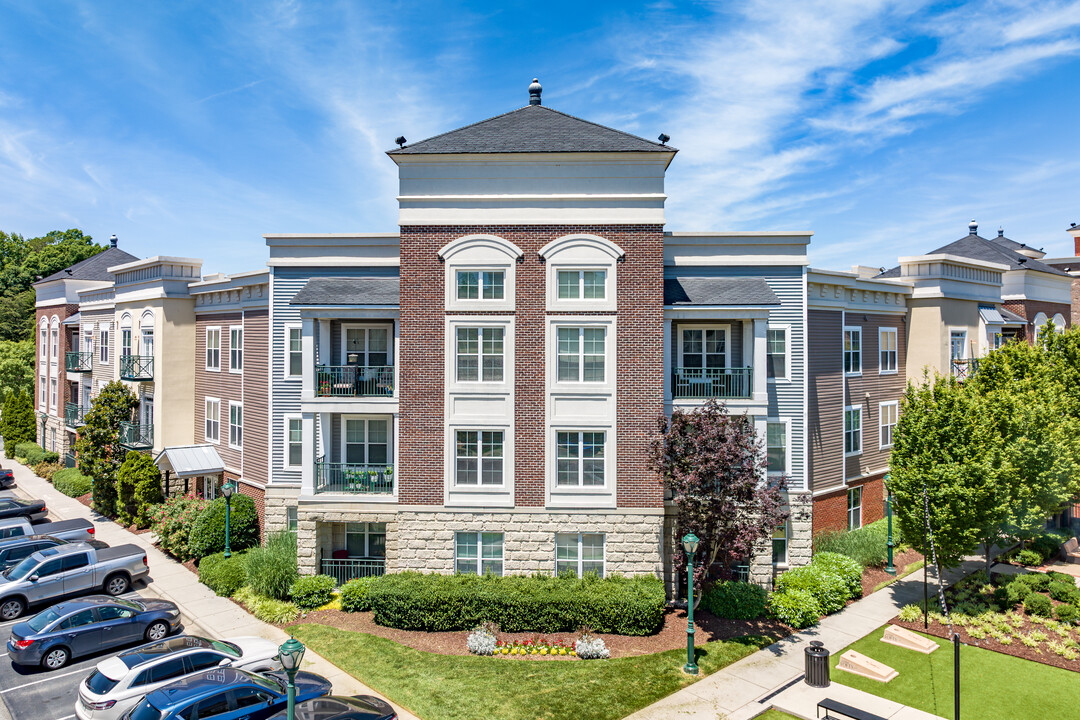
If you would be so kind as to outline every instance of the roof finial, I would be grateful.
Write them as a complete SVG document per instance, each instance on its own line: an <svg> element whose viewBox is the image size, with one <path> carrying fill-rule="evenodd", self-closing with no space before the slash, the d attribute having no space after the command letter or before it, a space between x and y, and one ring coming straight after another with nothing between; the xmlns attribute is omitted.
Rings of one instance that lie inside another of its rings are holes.
<svg viewBox="0 0 1080 720"><path fill-rule="evenodd" d="M998 237L1004 237L1003 232L1003 227L1001 226L999 226L998 231Z"/></svg>
<svg viewBox="0 0 1080 720"><path fill-rule="evenodd" d="M537 106L541 105L541 97L542 87L539 82L535 77L529 87L529 104Z"/></svg>
<svg viewBox="0 0 1080 720"><path fill-rule="evenodd" d="M969 224L969 235L977 235L977 231L978 227L977 223L973 218Z"/></svg>
<svg viewBox="0 0 1080 720"><path fill-rule="evenodd" d="M118 246L118 239L117 237L114 233L110 238L110 247L113 248L117 248Z"/></svg>

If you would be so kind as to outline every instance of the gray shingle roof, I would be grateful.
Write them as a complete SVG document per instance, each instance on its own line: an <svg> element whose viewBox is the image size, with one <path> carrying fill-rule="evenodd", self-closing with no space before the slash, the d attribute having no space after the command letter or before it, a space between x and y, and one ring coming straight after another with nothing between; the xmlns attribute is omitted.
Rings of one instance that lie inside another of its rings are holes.
<svg viewBox="0 0 1080 720"><path fill-rule="evenodd" d="M427 154L507 153L542 152L678 152L675 148L646 140L637 136L578 118L541 105L531 105L390 151L388 155Z"/></svg>
<svg viewBox="0 0 1080 720"><path fill-rule="evenodd" d="M972 259L1008 265L1010 270L1034 270L1057 275L1069 275L1036 259L1029 258L1002 244L996 243L976 235L969 235L925 254L931 255L940 254L950 254ZM895 267L878 275L879 278L900 277L900 267Z"/></svg>
<svg viewBox="0 0 1080 720"><path fill-rule="evenodd" d="M109 281L113 279L107 268L113 266L138 260L138 258L118 248L111 247L99 253L46 277L34 284L47 282L59 279L69 279L99 281Z"/></svg>
<svg viewBox="0 0 1080 720"><path fill-rule="evenodd" d="M306 284L290 301L290 305L318 305L333 306L356 305L380 305L395 306L399 304L399 277L323 277L310 279Z"/></svg>
<svg viewBox="0 0 1080 720"><path fill-rule="evenodd" d="M680 278L665 278L664 283L664 304L677 306L682 305L714 306L731 305L780 305L780 300L763 278L685 277Z"/></svg>

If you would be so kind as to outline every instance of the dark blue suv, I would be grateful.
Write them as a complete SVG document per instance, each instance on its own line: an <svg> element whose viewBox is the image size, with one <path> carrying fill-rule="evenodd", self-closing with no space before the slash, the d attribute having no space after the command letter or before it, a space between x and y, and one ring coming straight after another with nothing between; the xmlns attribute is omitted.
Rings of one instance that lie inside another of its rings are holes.
<svg viewBox="0 0 1080 720"><path fill-rule="evenodd" d="M280 671L260 675L238 669L222 667L188 677L149 693L142 701L123 716L123 720L265 720L286 707L287 676ZM327 695L331 692L331 684L325 677L309 672L297 672L295 681L297 702Z"/></svg>

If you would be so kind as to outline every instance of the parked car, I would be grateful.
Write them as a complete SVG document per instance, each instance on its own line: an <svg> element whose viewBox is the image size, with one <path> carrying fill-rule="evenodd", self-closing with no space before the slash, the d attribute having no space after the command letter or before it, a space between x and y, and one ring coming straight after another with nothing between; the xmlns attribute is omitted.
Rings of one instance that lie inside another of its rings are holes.
<svg viewBox="0 0 1080 720"><path fill-rule="evenodd" d="M48 535L27 535L13 537L0 541L0 571L8 569L35 552L56 546L69 544L68 540ZM95 540L88 543L92 547L103 549L109 547L105 543Z"/></svg>
<svg viewBox="0 0 1080 720"><path fill-rule="evenodd" d="M8 468L0 468L0 489L4 489L12 487L15 483L14 475L12 469Z"/></svg>
<svg viewBox="0 0 1080 720"><path fill-rule="evenodd" d="M101 595L97 595L57 604L14 626L7 647L12 662L22 665L39 665L48 671L64 667L71 658L96 653L106 649L151 640L160 640L180 629L180 611L174 602L155 599L128 600Z"/></svg>
<svg viewBox="0 0 1080 720"><path fill-rule="evenodd" d="M102 660L80 686L74 713L79 720L114 720L138 703L145 695L186 676L222 666L234 667L258 673L281 669L277 643L258 637L239 637L220 641L192 636L175 636L162 641L145 645L124 652L115 657Z"/></svg>
<svg viewBox="0 0 1080 720"><path fill-rule="evenodd" d="M275 672L259 675L235 668L216 668L180 680L150 693L133 708L122 716L122 720L180 720L218 718L225 720L244 718L248 720L265 720L286 706L287 678L283 672ZM325 678L312 672L297 672L295 680L297 702L327 695L331 692L331 683Z"/></svg>
<svg viewBox="0 0 1080 720"><path fill-rule="evenodd" d="M295 720L396 720L397 714L387 702L373 696L365 695L350 696L328 696L305 701L295 706ZM273 716L270 720L288 720L285 711Z"/></svg>
<svg viewBox="0 0 1080 720"><path fill-rule="evenodd" d="M43 500L25 500L13 497L0 497L0 519L16 517L25 517L31 522L38 522L44 520L47 515L47 509Z"/></svg>
<svg viewBox="0 0 1080 720"><path fill-rule="evenodd" d="M17 517L0 520L0 539L38 534L47 534L73 542L94 540L95 530L93 523L83 518L77 518L72 520L41 523L35 526L24 517Z"/></svg>
<svg viewBox="0 0 1080 720"><path fill-rule="evenodd" d="M129 544L111 548L97 549L86 543L73 543L37 551L0 575L0 620L13 620L21 616L29 606L57 600L63 597L103 589L106 594L113 596L121 595L130 588L132 581L149 573L146 553L136 545Z"/></svg>

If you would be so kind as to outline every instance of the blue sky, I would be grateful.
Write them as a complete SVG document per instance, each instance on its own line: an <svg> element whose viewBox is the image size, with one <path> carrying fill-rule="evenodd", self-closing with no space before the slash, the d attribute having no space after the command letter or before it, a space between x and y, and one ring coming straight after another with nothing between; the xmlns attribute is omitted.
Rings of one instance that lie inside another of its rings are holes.
<svg viewBox="0 0 1080 720"><path fill-rule="evenodd" d="M103 241L113 232L134 255L181 254L205 258L204 272L250 270L265 263L264 232L379 232L396 229L396 167L384 154L398 134L416 140L522 106L533 75L542 79L545 105L651 138L665 131L680 150L667 175L669 230L814 230L811 261L821 267L894 264L896 256L926 251L962 236L973 216L986 237L1002 224L1008 236L1058 255L1071 254L1068 223L1080 221L1080 1L1053 0L971 3L850 1L698 2L518 2L346 3L288 1L244 3L0 2L0 229L30 235L75 226Z"/></svg>

